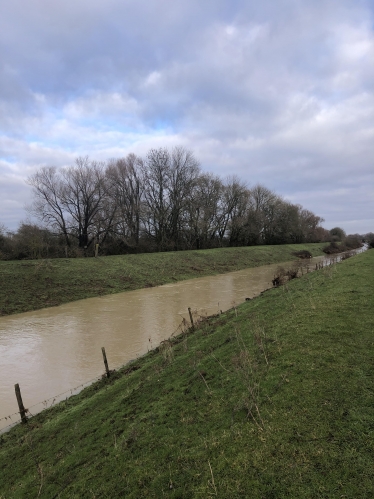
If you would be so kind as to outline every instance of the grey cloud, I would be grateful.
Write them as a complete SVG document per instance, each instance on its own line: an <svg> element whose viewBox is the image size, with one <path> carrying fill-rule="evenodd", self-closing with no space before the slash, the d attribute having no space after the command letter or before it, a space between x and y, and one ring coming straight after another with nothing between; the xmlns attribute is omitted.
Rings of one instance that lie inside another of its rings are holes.
<svg viewBox="0 0 374 499"><path fill-rule="evenodd" d="M310 3L228 0L187 1L153 0L147 2L110 0L106 2L79 0L72 7L67 2L40 0L32 6L23 0L13 0L0 6L0 51L2 59L0 86L0 155L18 168L21 176L43 164L67 165L76 155L87 154L101 159L134 152L143 153L150 147L182 143L195 151L204 169L222 174L237 173L250 183L260 182L329 220L351 223L352 206L359 192L361 213L374 209L367 186L372 182L374 99L374 64L373 8L369 1L319 0ZM20 198L20 185L12 182L6 189L8 202ZM5 167L0 164L0 176L5 176ZM370 230L364 222L361 231ZM355 219L359 220L359 212L355 209Z"/></svg>

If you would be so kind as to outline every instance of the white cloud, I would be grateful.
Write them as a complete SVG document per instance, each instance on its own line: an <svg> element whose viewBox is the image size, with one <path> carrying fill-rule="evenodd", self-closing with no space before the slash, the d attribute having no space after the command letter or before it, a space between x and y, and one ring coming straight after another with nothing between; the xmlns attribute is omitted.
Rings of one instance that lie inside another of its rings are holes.
<svg viewBox="0 0 374 499"><path fill-rule="evenodd" d="M148 87L156 85L160 82L161 78L161 73L158 71L151 71L153 72L149 73L145 79L144 83L144 87Z"/></svg>

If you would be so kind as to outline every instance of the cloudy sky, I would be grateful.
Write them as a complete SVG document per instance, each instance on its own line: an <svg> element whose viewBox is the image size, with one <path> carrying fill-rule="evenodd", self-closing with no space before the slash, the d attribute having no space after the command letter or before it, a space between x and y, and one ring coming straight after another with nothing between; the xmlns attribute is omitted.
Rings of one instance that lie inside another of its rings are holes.
<svg viewBox="0 0 374 499"><path fill-rule="evenodd" d="M325 219L325 229L340 226L349 233L374 231L374 0L260 0L79 0L71 1L53 0L13 0L0 3L0 222L14 230L27 216L25 205L31 200L31 191L24 179L43 165L70 166L77 156L89 155L91 159L104 160L134 152L143 156L151 147L182 145L193 150L203 169L223 176L236 174L251 186L261 183L293 203L299 203Z"/></svg>

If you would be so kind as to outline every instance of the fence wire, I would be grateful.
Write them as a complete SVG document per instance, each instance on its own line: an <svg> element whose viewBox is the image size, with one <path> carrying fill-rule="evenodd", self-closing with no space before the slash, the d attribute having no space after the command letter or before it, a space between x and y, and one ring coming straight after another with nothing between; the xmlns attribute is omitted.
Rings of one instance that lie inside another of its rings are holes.
<svg viewBox="0 0 374 499"><path fill-rule="evenodd" d="M29 410L38 406L43 405L43 410L52 407L56 403L62 402L64 394L65 395L69 393L71 397L74 393L83 388L90 385L96 381L99 381L103 376L97 376L91 379L65 391L44 400L36 403L32 405L25 409L26 414L28 419L30 419L42 411L38 411L34 414ZM19 412L14 413L0 418L0 422L9 420L12 421L9 425L0 428L0 434L5 432L17 424L21 422L21 417ZM17 415L17 420L12 419ZM51 404L48 405L48 402L52 400ZM68 397L67 395L66 401Z"/></svg>
<svg viewBox="0 0 374 499"><path fill-rule="evenodd" d="M25 409L26 414L28 419L32 419L33 415L30 410L38 406L43 405L43 408L35 413L36 414L48 408L52 407L56 403L62 402L64 395L69 394L70 397L76 392L81 389L92 384L93 383L100 380L105 374L97 376L91 379L65 391L38 402L32 405ZM19 411L14 413L0 418L0 422L9 420L12 421L10 424L4 427L0 428L0 434L5 432L14 426L22 421ZM176 334L180 334L184 332L189 328L188 323L184 318L182 321L170 337L174 337ZM120 367L124 367L132 361L129 361L128 363ZM17 417L16 421L12 420L15 416ZM52 401L49 405L47 404Z"/></svg>

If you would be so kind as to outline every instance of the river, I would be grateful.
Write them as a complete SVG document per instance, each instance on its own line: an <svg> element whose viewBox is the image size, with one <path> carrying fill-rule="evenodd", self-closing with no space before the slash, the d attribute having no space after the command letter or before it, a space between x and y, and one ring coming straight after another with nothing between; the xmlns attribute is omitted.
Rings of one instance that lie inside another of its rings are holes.
<svg viewBox="0 0 374 499"><path fill-rule="evenodd" d="M117 368L155 348L160 342L181 331L182 320L189 320L188 306L198 315L210 315L227 309L257 295L272 286L271 282L280 264L274 264L220 275L193 279L160 286L82 300L55 307L0 318L0 431L19 418L14 387L19 382L25 407L33 414L54 403L78 392L82 387L100 376L104 371L101 347L105 347L110 369ZM318 257L302 262L312 270L325 257ZM281 266L291 266L293 262L289 262ZM13 414L12 418L3 419Z"/></svg>

